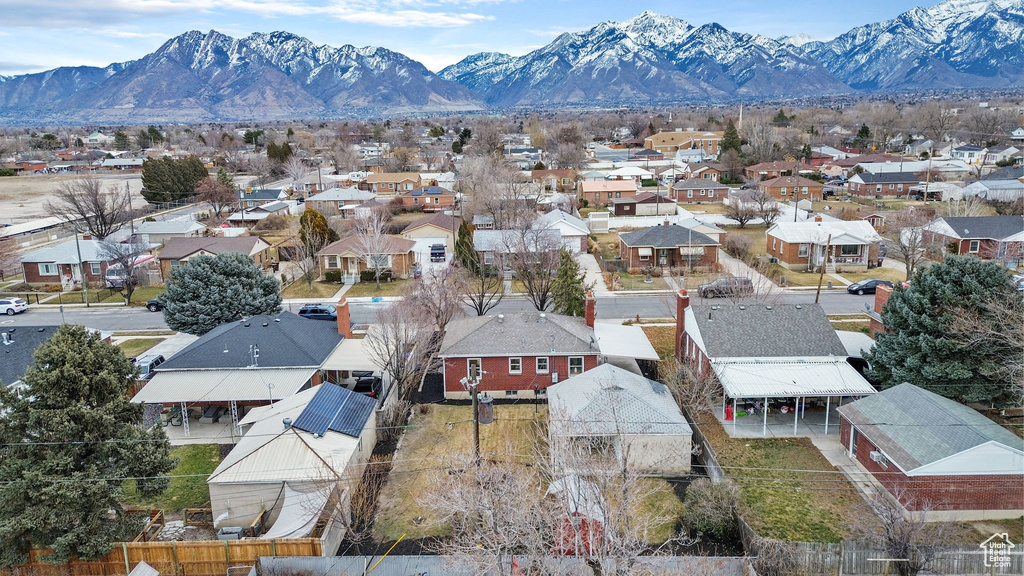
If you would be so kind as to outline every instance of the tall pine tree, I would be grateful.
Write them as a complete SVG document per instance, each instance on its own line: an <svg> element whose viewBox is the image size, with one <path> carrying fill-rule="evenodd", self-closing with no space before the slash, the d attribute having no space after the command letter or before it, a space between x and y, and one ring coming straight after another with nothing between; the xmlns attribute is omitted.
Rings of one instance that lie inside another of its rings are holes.
<svg viewBox="0 0 1024 576"><path fill-rule="evenodd" d="M480 263L476 252L473 245L472 234L466 221L462 220L459 227L455 247L455 259L462 267L474 273L479 273Z"/></svg>
<svg viewBox="0 0 1024 576"><path fill-rule="evenodd" d="M139 493L147 498L160 494L168 484L167 474L175 465L162 427L143 428L143 405L131 403L126 390L137 376L137 368L117 348L102 341L99 335L80 326L64 325L34 353L34 364L23 377L24 387L0 387L0 403L4 416L0 420L0 567L23 564L31 547L54 550L44 559L48 562L64 563L73 557L93 560L108 553L115 542L133 538L143 527L145 516L128 514L122 505L124 479L135 478Z"/></svg>
<svg viewBox="0 0 1024 576"><path fill-rule="evenodd" d="M585 282L585 274L572 254L564 248L559 252L559 265L556 276L552 285L553 312L570 316L583 316L585 312L586 294L589 288Z"/></svg>
<svg viewBox="0 0 1024 576"><path fill-rule="evenodd" d="M720 143L720 151L723 152L730 150L734 150L738 153L741 152L742 141L732 119L729 119L726 126L723 137Z"/></svg>

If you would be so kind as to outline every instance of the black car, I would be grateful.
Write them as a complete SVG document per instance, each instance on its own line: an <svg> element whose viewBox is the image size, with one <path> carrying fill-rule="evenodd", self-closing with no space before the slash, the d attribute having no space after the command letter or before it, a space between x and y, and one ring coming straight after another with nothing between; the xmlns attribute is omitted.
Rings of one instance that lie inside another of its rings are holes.
<svg viewBox="0 0 1024 576"><path fill-rule="evenodd" d="M154 312L162 311L164 308L163 304L157 299L151 299L146 302L146 307L149 311Z"/></svg>
<svg viewBox="0 0 1024 576"><path fill-rule="evenodd" d="M332 320L337 320L337 313L334 305L326 304L304 304L298 312L298 315L309 319Z"/></svg>
<svg viewBox="0 0 1024 576"><path fill-rule="evenodd" d="M883 285L893 288L893 282L881 279L867 279L852 284L847 287L847 291L851 294L856 294L860 295L867 294L874 294L878 285Z"/></svg>

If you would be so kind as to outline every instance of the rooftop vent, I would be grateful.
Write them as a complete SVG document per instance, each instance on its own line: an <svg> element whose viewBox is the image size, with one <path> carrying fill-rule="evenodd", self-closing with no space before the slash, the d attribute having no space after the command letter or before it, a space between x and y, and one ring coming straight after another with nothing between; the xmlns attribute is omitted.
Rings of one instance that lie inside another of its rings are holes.
<svg viewBox="0 0 1024 576"><path fill-rule="evenodd" d="M772 306L769 305L764 308L767 310L771 310L773 309Z"/></svg>
<svg viewBox="0 0 1024 576"><path fill-rule="evenodd" d="M546 314L544 313L540 313L538 318L538 322L541 323L545 323L546 321Z"/></svg>
<svg viewBox="0 0 1024 576"><path fill-rule="evenodd" d="M502 314L498 314L497 316L497 320L499 323L503 323L504 321L504 315Z"/></svg>
<svg viewBox="0 0 1024 576"><path fill-rule="evenodd" d="M292 421L291 418L284 418L283 421L283 425L285 430L290 429L292 425Z"/></svg>
<svg viewBox="0 0 1024 576"><path fill-rule="evenodd" d="M269 325L269 323L267 322L263 322L262 325L264 327L268 327Z"/></svg>

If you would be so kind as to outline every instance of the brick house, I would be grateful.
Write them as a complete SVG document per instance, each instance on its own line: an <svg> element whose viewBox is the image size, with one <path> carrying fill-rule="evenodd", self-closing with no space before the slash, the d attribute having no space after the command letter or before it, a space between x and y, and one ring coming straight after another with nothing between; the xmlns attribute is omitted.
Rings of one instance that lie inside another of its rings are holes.
<svg viewBox="0 0 1024 576"><path fill-rule="evenodd" d="M599 362L600 350L594 335L594 302L592 298L587 303L586 319L555 314L528 312L471 317L454 320L448 324L438 355L443 361L444 392L446 398L467 398L468 394L460 382L463 378L480 376L479 390L497 398L534 398L535 391L540 395L550 385L568 377L580 374L597 366Z"/></svg>
<svg viewBox="0 0 1024 576"><path fill-rule="evenodd" d="M688 179L709 179L717 182L721 180L722 175L724 171L724 167L720 164L708 163L688 163L684 170Z"/></svg>
<svg viewBox="0 0 1024 576"><path fill-rule="evenodd" d="M322 212L336 209L345 215L358 205L373 199L377 196L369 191L351 187L342 188L338 187L327 190L306 199L305 204L306 208L312 208Z"/></svg>
<svg viewBox="0 0 1024 576"><path fill-rule="evenodd" d="M373 269L369 264L365 249L360 247L360 238L356 235L352 235L325 246L317 255L321 278L328 272L339 272L345 275L358 277L361 272ZM385 235L386 240L379 256L382 260L381 270L390 269L394 277L403 279L411 277L415 266L415 241L393 235Z"/></svg>
<svg viewBox="0 0 1024 576"><path fill-rule="evenodd" d="M644 267L651 265L665 267L710 266L717 263L719 242L700 232L674 224L668 224L620 234L620 258L626 262L628 268Z"/></svg>
<svg viewBox="0 0 1024 576"><path fill-rule="evenodd" d="M581 182L579 187L581 200L585 200L591 207L595 207L610 204L613 199L620 198L631 198L636 196L638 192L638 184L633 180L609 180L587 181Z"/></svg>
<svg viewBox="0 0 1024 576"><path fill-rule="evenodd" d="M642 144L644 148L664 153L672 153L682 150L700 150L707 156L716 157L719 153L719 147L721 140L724 136L724 131L676 131L672 132L659 132L645 138Z"/></svg>
<svg viewBox="0 0 1024 576"><path fill-rule="evenodd" d="M207 255L214 256L224 253L239 253L249 256L260 267L266 269L273 265L269 253L270 245L259 236L242 236L230 238L224 237L170 238L157 256L160 266L162 279L170 278L171 270L187 263L190 258L200 255Z"/></svg>
<svg viewBox="0 0 1024 576"><path fill-rule="evenodd" d="M543 170L531 170L531 182L542 185L545 191L556 191L563 192L575 190L577 177L575 171L570 169L559 170L551 169Z"/></svg>
<svg viewBox="0 0 1024 576"><path fill-rule="evenodd" d="M420 174L416 173L375 173L369 175L364 183L370 191L378 195L387 196L392 196L419 188L423 185Z"/></svg>
<svg viewBox="0 0 1024 576"><path fill-rule="evenodd" d="M872 339L877 338L877 334L886 331L881 315L884 307L893 292L893 288L880 283L876 288L875 297L872 310L866 313L869 317L869 334Z"/></svg>
<svg viewBox="0 0 1024 576"><path fill-rule="evenodd" d="M21 261L26 283L33 284L61 284L80 283L83 277L88 284L103 283L109 258L103 249L102 242L85 234L77 243L73 240L34 251L21 257Z"/></svg>
<svg viewBox="0 0 1024 576"><path fill-rule="evenodd" d="M255 189L248 186L240 195L239 206L243 209L251 209L262 205L280 201L285 199L289 196L283 189Z"/></svg>
<svg viewBox="0 0 1024 576"><path fill-rule="evenodd" d="M811 222L776 222L766 232L767 254L785 268L793 270L814 269L823 263L848 268L867 269L869 263L874 263L877 259L881 237L868 221L820 221L820 216ZM826 259L826 244L828 248L828 254Z"/></svg>
<svg viewBox="0 0 1024 576"><path fill-rule="evenodd" d="M820 201L823 197L823 184L800 176L783 176L765 180L758 183L758 192L769 195L778 200L787 201L791 200L796 201L803 200Z"/></svg>
<svg viewBox="0 0 1024 576"><path fill-rule="evenodd" d="M676 181L671 188L670 197L674 200L687 203L720 202L728 196L730 188L714 179L698 178Z"/></svg>
<svg viewBox="0 0 1024 576"><path fill-rule="evenodd" d="M783 176L790 176L803 171L812 171L814 167L795 161L776 161L772 162L764 162L752 165L744 168L744 175L749 180L757 181L774 179Z"/></svg>
<svg viewBox="0 0 1024 576"><path fill-rule="evenodd" d="M455 244L462 221L459 217L439 213L435 213L416 220L403 229L401 233L403 238L414 241L421 238L443 238L447 251L454 253Z"/></svg>
<svg viewBox="0 0 1024 576"><path fill-rule="evenodd" d="M903 506L909 510L958 511L957 519L980 518L1017 518L1024 507L1024 455L1020 438L971 408L908 383L904 383L838 408L841 419L841 441L849 456L866 469L891 493L903 491Z"/></svg>
<svg viewBox="0 0 1024 576"><path fill-rule="evenodd" d="M436 186L427 186L403 192L398 196L404 209L421 209L426 212L437 212L451 209L455 207L457 197L455 192Z"/></svg>
<svg viewBox="0 0 1024 576"><path fill-rule="evenodd" d="M1009 264L1020 261L1024 256L1024 216L983 216L979 217L940 217L922 227L925 242L939 243L947 247L943 252L963 255L972 255L984 260L1002 261Z"/></svg>
<svg viewBox="0 0 1024 576"><path fill-rule="evenodd" d="M674 215L677 211L677 203L664 196L650 192L640 192L635 197L612 199L612 212L617 216Z"/></svg>
<svg viewBox="0 0 1024 576"><path fill-rule="evenodd" d="M846 184L847 190L851 195L862 196L887 197L902 197L910 194L910 188L919 185L919 178L914 173L896 172L875 173L864 172L851 176Z"/></svg>

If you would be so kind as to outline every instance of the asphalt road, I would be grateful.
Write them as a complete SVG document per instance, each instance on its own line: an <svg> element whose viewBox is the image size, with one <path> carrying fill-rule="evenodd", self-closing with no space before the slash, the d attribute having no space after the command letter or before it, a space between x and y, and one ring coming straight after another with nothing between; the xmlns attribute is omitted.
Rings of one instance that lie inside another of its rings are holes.
<svg viewBox="0 0 1024 576"><path fill-rule="evenodd" d="M162 313L152 313L144 308L104 307L87 308L66 308L62 316L67 322L83 324L91 328L108 331L147 330L167 329ZM598 318L633 318L638 315L644 318L666 318L674 315L675 305L671 294L641 296L622 296L598 298L597 307ZM871 306L874 295L857 296L848 294L844 291L822 292L820 303L827 314L848 314L865 312L865 305ZM32 326L61 324L62 313L57 308L41 308L31 307L29 311L15 316L0 316L0 329L12 326ZM389 304L385 302L350 302L352 322L359 324L372 323L377 310ZM534 309L526 298L509 298L501 302L494 312L508 313ZM772 300L781 303L813 303L814 291L783 292ZM298 304L287 305L283 308L295 312L300 308ZM707 304L719 300L702 300ZM703 301L697 297L694 302Z"/></svg>

